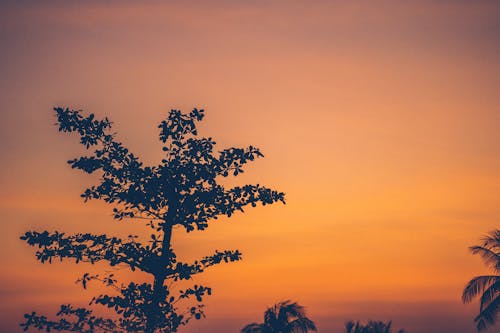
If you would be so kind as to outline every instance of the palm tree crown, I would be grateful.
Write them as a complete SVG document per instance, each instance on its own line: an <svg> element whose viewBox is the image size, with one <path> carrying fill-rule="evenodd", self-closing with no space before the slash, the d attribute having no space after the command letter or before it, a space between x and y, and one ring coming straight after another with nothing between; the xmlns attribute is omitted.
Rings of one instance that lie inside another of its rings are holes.
<svg viewBox="0 0 500 333"><path fill-rule="evenodd" d="M477 297L480 299L480 309L479 313L474 320L479 331L495 324L500 308L500 230L496 229L482 239L482 244L470 247L471 252L476 255L480 255L485 263L491 270L493 274L474 277L465 287L462 296L462 301L467 304Z"/></svg>
<svg viewBox="0 0 500 333"><path fill-rule="evenodd" d="M304 307L295 302L293 303L289 300L280 302L267 309L264 314L264 323L252 323L245 326L241 331L241 333L306 333L309 331L316 331L317 329L315 324L313 321L306 317Z"/></svg>
<svg viewBox="0 0 500 333"><path fill-rule="evenodd" d="M381 321L370 321L366 325L360 324L359 320L356 323L352 321L348 321L345 325L346 333L392 333L392 320L386 323ZM404 333L406 332L402 329L396 332L399 333Z"/></svg>

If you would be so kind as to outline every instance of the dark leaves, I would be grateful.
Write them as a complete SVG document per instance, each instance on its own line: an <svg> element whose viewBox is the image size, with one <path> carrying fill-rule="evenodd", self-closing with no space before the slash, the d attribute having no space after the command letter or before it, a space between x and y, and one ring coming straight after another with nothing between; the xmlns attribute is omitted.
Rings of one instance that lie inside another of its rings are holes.
<svg viewBox="0 0 500 333"><path fill-rule="evenodd" d="M197 132L195 122L203 120L204 114L204 110L193 109L189 114L183 114L178 110L171 110L167 120L162 121L158 127L160 128L160 139L163 143L170 139L174 140L174 142L179 142L176 140L181 140L190 135L197 135Z"/></svg>
<svg viewBox="0 0 500 333"><path fill-rule="evenodd" d="M206 229L211 221L222 215L229 216L249 206L265 205L285 201L283 193L258 185L245 185L227 189L219 182L223 177L237 176L245 171L246 164L264 155L252 145L246 148L233 147L219 151L214 140L198 136L198 124L204 117L204 110L195 109L185 114L178 110L171 110L167 118L158 125L164 158L157 166L146 166L120 142L116 140L111 130L112 123L106 118L99 120L92 114L85 116L80 112L63 108L55 108L59 131L77 134L82 145L89 151L89 156L81 156L68 161L71 167L90 174L97 174L98 182L84 190L81 196L87 201L95 198L113 205L113 216L116 220L131 219L144 220L153 231L148 242L141 243L132 235L128 239L83 233L68 235L57 232L27 232L20 238L37 249L36 254L38 260L43 263L58 259L73 259L77 263L106 261L112 267L123 266L148 273L154 276L154 286L148 283L119 285L113 274L103 275L85 273L77 282L86 290L91 281L100 281L113 290L114 294L103 294L93 299L91 304L103 306L117 313L116 319L103 319L93 314L91 310L63 305L58 313L59 321L51 321L34 313L25 315L26 321L21 325L25 330L31 327L48 331L105 332L126 332L149 331L174 332L192 318L199 319L203 317L203 298L212 293L210 288L198 285L173 294L164 284L165 280L186 280L212 266L241 260L241 253L237 251L217 251L213 254L191 263L179 262L170 245L171 230L177 224L189 231ZM175 305L182 300L191 300L196 303L183 312Z"/></svg>
<svg viewBox="0 0 500 333"><path fill-rule="evenodd" d="M213 255L205 257L191 264L189 264L178 262L168 274L170 276L175 280L185 280L190 279L193 275L201 273L207 268L223 262L227 263L241 260L241 254L238 250L234 251L227 250L225 251L216 251Z"/></svg>
<svg viewBox="0 0 500 333"><path fill-rule="evenodd" d="M57 315L61 319L54 321L48 320L45 316L41 316L34 312L24 315L25 321L20 324L24 331L33 328L40 330L45 330L46 332L55 331L65 331L90 333L99 331L106 332L117 332L115 333L128 332L127 327L123 327L115 320L102 318L94 315L92 311L84 308L75 308L70 305L61 305L60 309Z"/></svg>
<svg viewBox="0 0 500 333"><path fill-rule="evenodd" d="M79 111L74 111L67 108L64 109L57 107L53 109L56 113L59 126L59 131L66 132L77 132L80 136L80 142L87 148L97 144L102 138L105 131L106 130L111 128L111 122L106 118L103 120L95 120L93 114L90 114L87 118L82 116Z"/></svg>
<svg viewBox="0 0 500 333"><path fill-rule="evenodd" d="M188 231L205 229L210 221L221 215L231 216L235 211L242 211L247 204L253 207L259 202L265 205L280 201L284 202L284 194L258 185L247 185L232 189L226 189L218 183L218 177L236 176L244 172L244 165L264 155L258 149L252 146L245 148L228 148L219 152L215 152L215 142L210 138L198 138L197 123L204 118L204 110L193 109L190 113L185 114L178 110L171 110L166 120L160 123L160 140L166 145L162 148L167 154L159 166L146 167L119 142L115 141L113 134L109 132L112 125L108 119L98 120L92 115L85 117L78 111L55 107L61 131L77 133L86 147L93 146L97 147L92 156L79 157L68 162L74 168L90 173L101 171L101 177L99 183L86 189L82 195L85 200L98 199L117 206L113 209L113 215L116 219L133 218L166 220L169 210L175 210L175 214L171 214L168 223L182 225Z"/></svg>
<svg viewBox="0 0 500 333"><path fill-rule="evenodd" d="M75 259L77 263L81 261L92 263L92 264L103 260L108 261L111 266L116 266L122 264L128 265L132 269L139 268L144 271L151 272L156 268L149 264L151 257L158 257L159 247L144 246L140 243L133 240L125 241L115 237L107 237L106 235L82 234L78 234L67 236L63 233L56 232L52 233L45 231L41 233L34 231L27 232L20 238L30 245L38 248L36 255L38 260L43 263L47 262L51 263L54 258L64 259L69 258ZM166 266L170 263L162 263Z"/></svg>

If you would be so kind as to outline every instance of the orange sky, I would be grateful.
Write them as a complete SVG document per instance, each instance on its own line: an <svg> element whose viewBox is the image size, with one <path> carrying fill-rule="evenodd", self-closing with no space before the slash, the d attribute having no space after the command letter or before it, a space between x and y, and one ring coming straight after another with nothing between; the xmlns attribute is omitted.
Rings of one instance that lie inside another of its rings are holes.
<svg viewBox="0 0 500 333"><path fill-rule="evenodd" d="M254 163L237 182L258 182L287 192L287 205L257 208L212 225L206 232L186 235L179 231L174 234L174 243L184 257L200 257L216 249L237 248L244 252L243 262L214 268L199 278L215 289L207 305L207 319L184 328L183 332L237 332L244 324L259 320L266 306L289 297L305 305L322 332L342 332L342 323L348 319L393 319L396 327L405 327L412 333L473 333L472 319L477 307L460 305L461 290L470 277L487 272L479 260L466 251L483 234L500 225L500 93L500 4L494 1L355 1L252 1L176 2L162 1L50 2L2 2L0 13L0 152L2 157L0 196L1 224L0 331L15 332L24 311L40 310L50 314L56 304L91 299L92 293L82 294L73 281L88 267L67 264L43 265L36 263L32 250L17 238L28 229L104 232L126 234L142 230L139 224L113 222L109 207L96 202L84 205L78 195L93 180L69 168L64 162L82 152L75 139L57 133L51 108L56 105L83 109L114 120L120 139L147 163L155 163L162 157L156 127L170 108L205 108L208 114L201 126L201 134L214 137L221 146L256 145L267 157Z"/></svg>

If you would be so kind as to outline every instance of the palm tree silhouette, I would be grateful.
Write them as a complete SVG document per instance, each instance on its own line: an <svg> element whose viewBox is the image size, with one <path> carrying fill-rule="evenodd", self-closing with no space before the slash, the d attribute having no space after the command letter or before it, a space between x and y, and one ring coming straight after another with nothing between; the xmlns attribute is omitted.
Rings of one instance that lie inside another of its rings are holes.
<svg viewBox="0 0 500 333"><path fill-rule="evenodd" d="M352 321L345 322L346 333L392 333L392 320L386 323L381 321L369 321L367 325L362 325L358 320L356 323ZM400 329L397 333L405 333L404 329Z"/></svg>
<svg viewBox="0 0 500 333"><path fill-rule="evenodd" d="M264 323L252 323L245 326L241 331L241 333L306 333L309 331L316 331L317 329L315 324L313 321L306 317L304 307L295 302L293 303L289 300L280 302L267 309L264 314Z"/></svg>
<svg viewBox="0 0 500 333"><path fill-rule="evenodd" d="M465 287L462 296L462 301L469 304L475 297L480 297L480 310L478 316L474 319L478 332L490 326L495 324L500 308L500 230L498 229L491 232L482 239L483 244L470 247L471 253L480 255L487 266L493 271L493 275L486 275L474 277Z"/></svg>

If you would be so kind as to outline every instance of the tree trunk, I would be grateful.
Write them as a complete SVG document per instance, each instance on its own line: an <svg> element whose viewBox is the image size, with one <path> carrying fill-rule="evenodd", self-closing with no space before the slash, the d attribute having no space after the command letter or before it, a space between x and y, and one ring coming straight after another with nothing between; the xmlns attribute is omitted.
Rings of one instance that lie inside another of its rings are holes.
<svg viewBox="0 0 500 333"><path fill-rule="evenodd" d="M165 222L163 227L163 231L164 235L162 243L162 249L159 263L163 266L158 269L154 276L153 293L153 297L151 305L151 310L147 318L146 329L146 333L154 333L157 327L158 321L160 314L160 310L159 303L162 301L161 296L164 283L166 276L166 267L169 255L171 242L172 232L172 224Z"/></svg>

